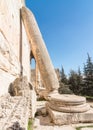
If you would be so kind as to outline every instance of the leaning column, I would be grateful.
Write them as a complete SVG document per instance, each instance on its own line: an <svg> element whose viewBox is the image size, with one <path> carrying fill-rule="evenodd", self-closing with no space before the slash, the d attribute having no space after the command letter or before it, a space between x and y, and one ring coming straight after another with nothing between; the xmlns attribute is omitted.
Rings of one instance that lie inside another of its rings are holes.
<svg viewBox="0 0 93 130"><path fill-rule="evenodd" d="M27 33L28 38L30 42L32 51L34 56L40 72L41 77L43 81L44 85L46 88L48 92L52 91L56 89L58 89L59 85L56 73L55 72L55 71L50 58L46 47L41 34L35 19L34 16L31 11L26 8L27 7L22 7L21 12L21 14L25 28L25 29Z"/></svg>

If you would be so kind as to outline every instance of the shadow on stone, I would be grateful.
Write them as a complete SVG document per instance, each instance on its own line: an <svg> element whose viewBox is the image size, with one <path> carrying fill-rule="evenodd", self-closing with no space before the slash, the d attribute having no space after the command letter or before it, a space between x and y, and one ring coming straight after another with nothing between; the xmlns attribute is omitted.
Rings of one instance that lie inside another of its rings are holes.
<svg viewBox="0 0 93 130"><path fill-rule="evenodd" d="M11 127L7 128L7 130L26 130L26 129L21 127L19 123L19 122L16 121Z"/></svg>
<svg viewBox="0 0 93 130"><path fill-rule="evenodd" d="M53 123L47 111L46 112L46 108L41 108L40 110L39 108L35 114L35 117L40 120L40 125L45 125L52 126L53 124Z"/></svg>

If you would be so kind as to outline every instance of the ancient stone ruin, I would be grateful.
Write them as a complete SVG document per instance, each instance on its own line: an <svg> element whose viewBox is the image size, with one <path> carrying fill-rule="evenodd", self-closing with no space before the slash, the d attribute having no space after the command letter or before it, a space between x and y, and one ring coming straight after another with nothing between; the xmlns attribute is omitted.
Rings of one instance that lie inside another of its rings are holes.
<svg viewBox="0 0 93 130"><path fill-rule="evenodd" d="M46 109L50 116L54 124L59 125L68 124L69 122L73 123L82 122L93 122L93 109L86 103L86 99L83 97L72 95L60 95L58 92L59 84L58 79L53 66L46 47L43 39L33 14L25 5L24 0L1 0L0 3L0 126L1 130L5 130L16 129L17 126L19 130L27 130L27 127L29 118L34 118L36 110L36 93L41 94L47 101L46 105ZM36 74L35 81L34 85L31 81L31 69L30 62L32 58L34 58L36 63L36 67L35 70ZM44 91L41 91L41 93L38 93L37 88L40 87L42 88L42 84L40 83L41 79L44 86Z"/></svg>

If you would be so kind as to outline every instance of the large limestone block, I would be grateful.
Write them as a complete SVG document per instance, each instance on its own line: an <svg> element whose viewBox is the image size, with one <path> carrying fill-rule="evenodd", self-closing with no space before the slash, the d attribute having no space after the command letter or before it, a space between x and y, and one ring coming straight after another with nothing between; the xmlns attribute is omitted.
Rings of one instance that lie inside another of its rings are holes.
<svg viewBox="0 0 93 130"><path fill-rule="evenodd" d="M7 71L0 70L0 95L3 95L8 92L8 89L11 82L13 82L13 81L15 78L16 77L12 75L6 72Z"/></svg>
<svg viewBox="0 0 93 130"><path fill-rule="evenodd" d="M25 90L29 92L29 91L33 89L32 85L29 83L26 76L22 77L20 77L15 79L10 85L8 91L9 89L9 93L12 95L10 96L25 96Z"/></svg>
<svg viewBox="0 0 93 130"><path fill-rule="evenodd" d="M20 9L22 5L21 0L15 0L17 1L13 0L7 0L9 1L5 0L1 0L0 3L0 31L4 37L7 42L6 44L8 44L8 46L12 46L12 47L14 50L13 51L16 56L17 56L19 52L18 48L19 49L20 32L20 20L19 9ZM14 49L15 47L17 49Z"/></svg>
<svg viewBox="0 0 93 130"><path fill-rule="evenodd" d="M22 18L24 23L28 38L30 42L32 49L33 54L35 58L37 64L41 75L41 77L43 81L44 85L48 91L55 90L53 89L59 88L59 85L57 77L53 66L51 61L46 47L41 34L35 19L34 16L31 11L24 7L22 7L21 12Z"/></svg>
<svg viewBox="0 0 93 130"><path fill-rule="evenodd" d="M21 63L23 67L23 75L26 75L29 81L30 79L30 50L31 50L28 39L27 38L26 34L23 23L21 27L20 22L20 9L24 4L24 0L0 0L0 95L4 94L4 93L8 92L8 88L10 83L16 78L20 75L21 66L20 63L20 58L22 62L23 63ZM22 42L22 43L20 42L21 40ZM21 32L22 29L22 34ZM22 56L21 54L22 52Z"/></svg>
<svg viewBox="0 0 93 130"><path fill-rule="evenodd" d="M49 115L50 115L52 120L53 120L54 124L59 125L69 124L74 123L78 123L81 122L79 123L83 122L81 123L93 122L93 111L92 107L89 111L81 113L68 113L60 112L53 110L47 106L47 111L48 109Z"/></svg>

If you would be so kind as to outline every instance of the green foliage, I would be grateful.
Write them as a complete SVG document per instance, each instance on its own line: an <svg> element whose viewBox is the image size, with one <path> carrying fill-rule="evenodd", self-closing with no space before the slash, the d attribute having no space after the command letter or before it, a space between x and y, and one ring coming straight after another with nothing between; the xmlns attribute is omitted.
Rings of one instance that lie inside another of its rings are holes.
<svg viewBox="0 0 93 130"><path fill-rule="evenodd" d="M72 69L70 72L68 80L67 78L64 71L64 70L63 66L62 69L60 73L61 75L61 83L63 83L59 89L59 92L64 93L69 93L69 90L68 89L72 90L73 93L79 95L89 96L93 96L93 63L91 57L90 58L89 54L87 54L87 59L85 65L84 63L83 73L82 75L81 71L79 67L77 72ZM65 85L69 87L64 87Z"/></svg>
<svg viewBox="0 0 93 130"><path fill-rule="evenodd" d="M82 78L80 69L79 67L78 72L76 72L73 70L70 71L69 78L68 82L71 90L76 94L80 94L81 89L82 87L81 86L82 82Z"/></svg>
<svg viewBox="0 0 93 130"><path fill-rule="evenodd" d="M72 94L74 93L70 90L68 85L64 85L61 81L60 86L58 90L59 93L62 94Z"/></svg>
<svg viewBox="0 0 93 130"><path fill-rule="evenodd" d="M33 130L33 120L31 119L29 119L28 126L28 130Z"/></svg>
<svg viewBox="0 0 93 130"><path fill-rule="evenodd" d="M67 78L64 71L64 70L63 66L62 69L60 73L61 77L61 82L65 84L69 83L68 82Z"/></svg>
<svg viewBox="0 0 93 130"><path fill-rule="evenodd" d="M90 56L89 57L89 53L88 56L86 64L84 64L84 73L85 77L90 78L90 79L93 78L92 75L93 77L93 63Z"/></svg>
<svg viewBox="0 0 93 130"><path fill-rule="evenodd" d="M84 126L76 127L76 130L81 130L83 128L93 128L93 125L88 125L90 126Z"/></svg>
<svg viewBox="0 0 93 130"><path fill-rule="evenodd" d="M89 55L88 53L88 57L86 63L85 65L84 63L84 74L83 85L83 89L82 94L84 95L93 96L93 63L90 56Z"/></svg>
<svg viewBox="0 0 93 130"><path fill-rule="evenodd" d="M93 96L85 96L87 100L87 101L92 102L93 102Z"/></svg>
<svg viewBox="0 0 93 130"><path fill-rule="evenodd" d="M62 94L73 94L73 92L67 87L60 87L58 90L59 93Z"/></svg>

